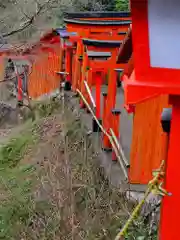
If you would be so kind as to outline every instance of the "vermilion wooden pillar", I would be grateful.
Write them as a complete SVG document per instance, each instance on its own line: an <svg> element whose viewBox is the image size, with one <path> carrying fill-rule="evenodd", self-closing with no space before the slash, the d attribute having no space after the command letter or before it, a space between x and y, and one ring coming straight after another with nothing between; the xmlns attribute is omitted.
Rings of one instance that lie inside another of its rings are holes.
<svg viewBox="0 0 180 240"><path fill-rule="evenodd" d="M80 87L78 83L79 83L79 79L80 67L80 63L79 59L82 54L82 43L80 39L77 43L77 47L76 54L74 62L74 71L73 84L73 88L72 86L73 91L77 92L76 91L76 89Z"/></svg>
<svg viewBox="0 0 180 240"><path fill-rule="evenodd" d="M95 78L96 84L96 89L95 87L96 93L96 98L95 96L96 102L96 115L97 119L99 119L100 121L101 117L101 91L102 81L103 83L102 78L102 73L100 72L96 72Z"/></svg>
<svg viewBox="0 0 180 240"><path fill-rule="evenodd" d="M120 137L120 132L119 130L120 126L119 128L120 122L120 114L121 114L120 110L114 109L112 111L112 120L113 124L112 125L112 129L118 141L119 141ZM117 156L114 150L113 149L112 156L112 161L117 161Z"/></svg>
<svg viewBox="0 0 180 240"><path fill-rule="evenodd" d="M96 71L94 72L95 82L95 99L96 109L95 113L96 117L99 121L101 123L102 123L101 108L101 89L103 81L103 70L101 69L100 71ZM99 127L96 122L97 121L93 120L93 130L94 132L98 132L100 131Z"/></svg>
<svg viewBox="0 0 180 240"><path fill-rule="evenodd" d="M93 69L91 68L89 68L87 72L87 79L88 85L90 90L92 91L93 81ZM88 94L87 99L88 103L91 104L90 96Z"/></svg>
<svg viewBox="0 0 180 240"><path fill-rule="evenodd" d="M72 89L74 92L74 83L73 85L74 81L74 74L73 74L75 67L75 59L76 49L73 49L72 54Z"/></svg>
<svg viewBox="0 0 180 240"><path fill-rule="evenodd" d="M107 98L107 92L103 92L102 94L103 98L103 112L102 123L104 126L104 124L106 117L105 113Z"/></svg>
<svg viewBox="0 0 180 240"><path fill-rule="evenodd" d="M166 170L165 189L171 192L172 196L168 196L164 197L162 206L160 226L159 239L162 240L171 240L180 239L178 228L179 230L180 201L179 172L180 149L179 144L180 122L180 96L173 96L171 99L171 103L173 106L171 125L171 129L170 133L169 144L168 158L166 164Z"/></svg>
<svg viewBox="0 0 180 240"><path fill-rule="evenodd" d="M18 101L18 105L22 105L23 103L23 86L22 79L17 72L18 84L18 92L17 97Z"/></svg>
<svg viewBox="0 0 180 240"><path fill-rule="evenodd" d="M85 98L86 99L87 99L87 95L88 96L86 88L84 83L85 79L87 81L86 77L87 73L88 58L86 53L85 50L84 50L82 58L83 58L82 61L81 77L81 79L80 84L78 84L81 91L81 92ZM85 107L85 105L82 99L80 101L80 107L83 108Z"/></svg>
<svg viewBox="0 0 180 240"><path fill-rule="evenodd" d="M110 78L108 82L108 94L106 104L105 114L106 118L104 122L104 126L103 126L109 133L109 129L111 125L112 116L112 112L111 112L115 107L116 100L117 82L117 78L115 70L112 67L110 70L110 75L109 73ZM110 149L111 147L111 145L108 137L105 135L103 139L103 143L104 149Z"/></svg>
<svg viewBox="0 0 180 240"><path fill-rule="evenodd" d="M66 78L66 81L71 82L71 49L70 48L66 48L66 53L65 66L65 70L68 74Z"/></svg>

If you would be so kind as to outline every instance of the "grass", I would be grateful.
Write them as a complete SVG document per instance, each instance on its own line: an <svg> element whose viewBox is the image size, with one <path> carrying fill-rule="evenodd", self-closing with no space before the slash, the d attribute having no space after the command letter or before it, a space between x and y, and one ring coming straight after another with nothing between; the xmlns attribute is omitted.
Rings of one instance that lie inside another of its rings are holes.
<svg viewBox="0 0 180 240"><path fill-rule="evenodd" d="M33 212L33 203L31 200L31 196L30 191L32 182L28 178L34 170L32 166L30 166L25 169L21 169L17 168L12 171L6 171L6 175L1 176L1 187L4 193L4 199L1 204L0 209L0 239L18 239L18 230L21 229L28 223L29 219Z"/></svg>
<svg viewBox="0 0 180 240"><path fill-rule="evenodd" d="M45 101L42 101L35 103L35 109L40 118L45 117L51 116L54 112L60 109L60 107L59 98L55 97L53 99L53 97Z"/></svg>
<svg viewBox="0 0 180 240"><path fill-rule="evenodd" d="M23 224L27 222L28 218L31 214L32 210L32 204L30 195L30 187L32 183L30 176L34 170L33 166L18 166L18 164L25 151L25 147L27 143L27 138L25 142L23 140L18 143L13 139L10 144L1 148L1 172L0 183L2 196L0 208L0 239L13 239L16 235L17 229L19 229Z"/></svg>
<svg viewBox="0 0 180 240"><path fill-rule="evenodd" d="M37 142L38 144L38 135L37 130L40 123L37 121L32 124L26 124L27 129L26 129L17 136L11 139L10 139L8 143L0 147L0 187L1 191L0 200L1 201L0 208L0 239L8 240L11 239L19 239L19 236L25 232L28 226L32 224L33 219L35 218L37 213L39 214L46 205L47 208L47 204L43 204L43 202L35 202L32 192L32 188L36 181L36 167L32 165L25 164L21 164L21 162L30 149L34 147ZM51 115L54 109L54 105L49 109L52 111L47 114ZM48 108L44 102L44 111ZM43 114L46 115L47 111Z"/></svg>
<svg viewBox="0 0 180 240"><path fill-rule="evenodd" d="M99 165L97 161L98 154L94 149L92 139L86 135L86 131L79 121L75 119L71 110L66 109L65 116L57 115L55 119L53 115L47 118L43 118L37 121L33 124L22 134L12 139L0 149L0 213L0 239L9 240L17 240L21 239L32 240L40 239L45 240L67 240L71 239L76 240L113 240L127 219L134 206L133 202L128 201L124 193L119 192L119 190L112 187L104 175L103 170ZM148 237L148 225L144 224L141 218L129 229L126 239L130 240L157 239ZM31 153L28 164L24 160L29 153L29 149L31 149ZM45 116L50 115L49 112Z"/></svg>
<svg viewBox="0 0 180 240"><path fill-rule="evenodd" d="M22 158L25 153L27 146L31 143L33 143L33 136L29 134L28 135L24 134L26 135L19 136L18 138L14 138L10 140L10 142L6 145L0 148L0 170L3 170L7 168L12 168L16 167L19 162Z"/></svg>

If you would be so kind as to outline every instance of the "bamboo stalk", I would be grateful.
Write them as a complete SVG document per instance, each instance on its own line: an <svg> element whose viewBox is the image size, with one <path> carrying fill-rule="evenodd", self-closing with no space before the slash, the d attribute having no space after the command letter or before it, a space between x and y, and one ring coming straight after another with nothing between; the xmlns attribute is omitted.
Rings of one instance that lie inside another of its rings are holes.
<svg viewBox="0 0 180 240"><path fill-rule="evenodd" d="M90 89L88 85L87 81L84 80L84 83L87 91L89 95L89 96L94 108L96 108L96 105L93 97Z"/></svg>
<svg viewBox="0 0 180 240"><path fill-rule="evenodd" d="M117 159L119 163L121 166L123 172L126 179L127 181L128 177L127 170L126 170L118 151L118 149L111 135L109 134L108 133L103 127L100 123L96 116L95 115L95 114L87 101L79 89L76 90L77 92L80 96L84 102L86 106L90 112L97 123L102 132L107 136L117 157Z"/></svg>
<svg viewBox="0 0 180 240"><path fill-rule="evenodd" d="M112 137L114 141L115 142L118 149L120 153L125 166L128 168L130 167L130 165L127 160L125 156L121 146L119 142L118 141L117 137L116 137L114 132L110 127L110 131L112 135Z"/></svg>

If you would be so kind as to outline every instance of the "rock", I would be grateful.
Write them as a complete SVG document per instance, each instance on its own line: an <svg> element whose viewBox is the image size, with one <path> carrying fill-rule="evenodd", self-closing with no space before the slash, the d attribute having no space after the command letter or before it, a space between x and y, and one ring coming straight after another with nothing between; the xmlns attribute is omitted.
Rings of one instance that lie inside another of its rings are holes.
<svg viewBox="0 0 180 240"><path fill-rule="evenodd" d="M18 114L17 110L10 105L3 102L0 102L0 127L1 127L5 125L12 124L16 124L18 121Z"/></svg>

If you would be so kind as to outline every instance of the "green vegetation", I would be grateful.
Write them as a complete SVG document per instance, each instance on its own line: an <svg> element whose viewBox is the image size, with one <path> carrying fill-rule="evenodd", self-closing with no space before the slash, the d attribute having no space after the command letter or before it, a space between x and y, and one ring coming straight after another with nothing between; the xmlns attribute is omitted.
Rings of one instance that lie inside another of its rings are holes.
<svg viewBox="0 0 180 240"><path fill-rule="evenodd" d="M116 0L116 9L119 11L129 11L130 10L129 7L129 0Z"/></svg>
<svg viewBox="0 0 180 240"><path fill-rule="evenodd" d="M47 209L49 209L49 214L51 208L46 202L42 201L35 201L34 194L32 190L36 183L37 179L36 177L37 169L36 165L32 164L29 162L22 163L25 159L32 151L32 149L36 150L36 145L39 141L40 134L39 132L39 124L41 124L42 119L41 119L33 123L27 122L24 125L24 129L16 136L10 139L7 143L0 147L0 216L0 239L7 240L13 240L20 239L27 230L28 226L32 225L34 219ZM57 103L53 102L50 107L49 105L51 101L46 103L44 102L40 105L38 105L38 111L40 111L41 115L51 115L57 107ZM40 106L43 106L43 110L42 110Z"/></svg>
<svg viewBox="0 0 180 240"><path fill-rule="evenodd" d="M35 136L31 135L29 131L20 135L16 138L11 139L8 143L0 148L0 189L1 193L0 202L1 200L0 209L0 239L8 240L11 239L18 239L17 230L21 228L28 221L33 209L33 202L31 201L30 192L32 182L30 177L34 171L34 167L29 165L19 165L20 161L24 156L29 146L33 144L35 140Z"/></svg>
<svg viewBox="0 0 180 240"><path fill-rule="evenodd" d="M2 174L0 178L1 192L2 197L1 201L0 210L0 239L8 240L11 239L18 239L19 232L27 225L33 215L34 207L33 202L31 198L31 190L30 192L32 182L30 177L34 170L33 166L24 166L23 168L17 167L12 170L8 169Z"/></svg>
<svg viewBox="0 0 180 240"><path fill-rule="evenodd" d="M19 162L22 158L25 153L26 149L29 144L33 142L33 136L29 133L28 135L24 134L23 135L18 137L18 138L11 139L9 143L6 145L0 148L0 169L1 171L7 168L12 168L16 167Z"/></svg>
<svg viewBox="0 0 180 240"><path fill-rule="evenodd" d="M47 117L51 115L55 112L60 109L60 105L59 102L60 104L59 98L50 98L50 99L45 101L41 101L36 103L35 104L34 108L38 116L42 118L43 117Z"/></svg>
<svg viewBox="0 0 180 240"><path fill-rule="evenodd" d="M90 240L113 240L118 232L122 227L136 203L132 202L127 199L126 194L112 187L108 180L104 175L103 169L99 167L98 156L93 144L94 139L86 134L86 130L73 114L71 109L65 108L65 115L58 114L40 118L35 123L27 125L27 129L22 132L16 137L0 148L0 239L7 240L17 240L21 239L34 240L42 239L45 240L67 240L72 239L77 240L81 239ZM157 239L148 236L148 231L149 225L145 225L140 217L129 230L125 239L132 240L153 240ZM44 110L44 116L50 115L49 111ZM54 112L51 108L51 114Z"/></svg>

